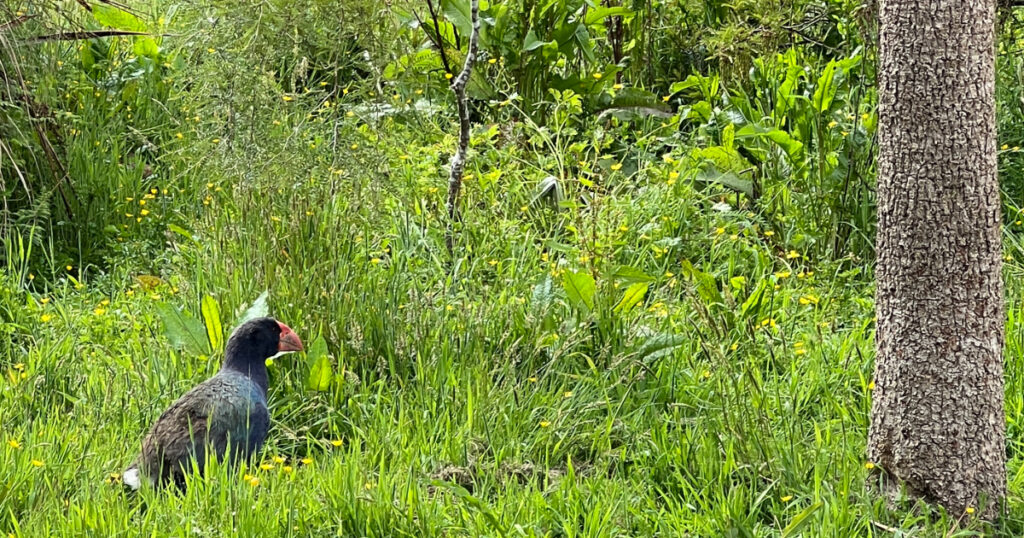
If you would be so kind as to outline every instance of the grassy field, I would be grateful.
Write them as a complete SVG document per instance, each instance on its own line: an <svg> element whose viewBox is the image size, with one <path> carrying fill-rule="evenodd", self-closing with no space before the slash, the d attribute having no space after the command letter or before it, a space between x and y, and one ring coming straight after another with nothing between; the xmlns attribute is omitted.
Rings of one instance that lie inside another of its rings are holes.
<svg viewBox="0 0 1024 538"><path fill-rule="evenodd" d="M136 56L131 40L114 47L89 77L73 73L85 49L54 45L29 77L39 94L76 112L64 130L67 166L78 182L77 220L55 217L7 229L0 280L0 536L69 536L964 536L1024 533L1021 412L1024 408L1021 225L1006 201L1007 393L1010 469L1009 514L996 526L918 506L887 507L870 489L865 449L872 386L873 278L869 236L847 242L848 252L827 252L821 227L835 212L821 197L827 185L766 180L760 206L721 185L708 185L692 167L692 152L709 144L704 128L681 136L677 124L596 122L571 94L552 95L550 121L542 127L517 115L514 99L484 102L488 119L475 126L454 257L444 249L446 163L455 148L454 114L439 73L429 85L380 88L324 78L286 85L260 69L262 48L240 46L240 23L199 31L197 21L183 17L167 29L189 35L189 43L166 49L166 63ZM260 459L248 469L215 468L181 494L150 489L128 496L117 481L152 421L177 396L218 369L224 339L238 318L265 290L270 313L296 330L309 351L275 358L270 367L271 433ZM866 159L874 114L869 90L845 86L833 115L813 120L816 143L851 159ZM1011 137L1001 153L1004 176L1019 177L1019 151ZM548 174L559 176L560 205L536 193Z"/></svg>

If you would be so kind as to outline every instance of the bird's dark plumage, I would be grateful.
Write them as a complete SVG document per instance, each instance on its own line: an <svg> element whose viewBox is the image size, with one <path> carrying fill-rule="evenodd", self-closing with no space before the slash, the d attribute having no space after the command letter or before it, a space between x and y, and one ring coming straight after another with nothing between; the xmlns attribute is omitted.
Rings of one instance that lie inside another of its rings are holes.
<svg viewBox="0 0 1024 538"><path fill-rule="evenodd" d="M291 329L271 318L259 318L244 323L232 335L227 343L222 368L216 375L193 388L171 405L156 421L142 443L141 454L123 474L123 483L137 490L144 478L159 486L171 482L183 487L185 474L190 471L193 458L199 471L203 473L207 456L232 463L252 456L262 448L269 426L269 413L267 407L267 382L266 359L282 351L302 350L302 343Z"/></svg>

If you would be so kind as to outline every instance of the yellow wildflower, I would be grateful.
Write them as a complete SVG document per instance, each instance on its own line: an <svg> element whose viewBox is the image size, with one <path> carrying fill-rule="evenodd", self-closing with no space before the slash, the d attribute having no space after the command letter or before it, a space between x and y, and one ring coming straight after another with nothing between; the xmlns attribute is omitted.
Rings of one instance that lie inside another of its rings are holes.
<svg viewBox="0 0 1024 538"><path fill-rule="evenodd" d="M790 495L786 495L788 496L784 496L779 499L783 502L788 502L792 500L794 496Z"/></svg>
<svg viewBox="0 0 1024 538"><path fill-rule="evenodd" d="M37 459L31 459L31 464L36 467L41 467L44 465L44 461Z"/></svg>
<svg viewBox="0 0 1024 538"><path fill-rule="evenodd" d="M870 469L874 469L875 466L873 462L866 462L864 465L865 469L872 470Z"/></svg>
<svg viewBox="0 0 1024 538"><path fill-rule="evenodd" d="M610 166L611 170L616 171L620 170L622 168L622 164L620 163L615 163Z"/></svg>
<svg viewBox="0 0 1024 538"><path fill-rule="evenodd" d="M545 428L549 427L551 423L550 422L545 420L546 421L541 421L539 424L541 428Z"/></svg>
<svg viewBox="0 0 1024 538"><path fill-rule="evenodd" d="M303 465L310 465L313 463L313 459L307 457L300 460Z"/></svg>
<svg viewBox="0 0 1024 538"><path fill-rule="evenodd" d="M7 443L11 448L16 449L20 449L22 445L21 444L20 442L14 439L10 439Z"/></svg>

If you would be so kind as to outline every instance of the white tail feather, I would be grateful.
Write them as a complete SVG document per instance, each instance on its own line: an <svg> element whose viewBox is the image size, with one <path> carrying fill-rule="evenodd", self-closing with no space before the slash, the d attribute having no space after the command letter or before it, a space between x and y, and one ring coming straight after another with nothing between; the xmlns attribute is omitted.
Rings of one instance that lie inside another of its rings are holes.
<svg viewBox="0 0 1024 538"><path fill-rule="evenodd" d="M138 490L141 486L141 476L138 467L130 467L129 469L125 470L122 476L122 482L133 490Z"/></svg>

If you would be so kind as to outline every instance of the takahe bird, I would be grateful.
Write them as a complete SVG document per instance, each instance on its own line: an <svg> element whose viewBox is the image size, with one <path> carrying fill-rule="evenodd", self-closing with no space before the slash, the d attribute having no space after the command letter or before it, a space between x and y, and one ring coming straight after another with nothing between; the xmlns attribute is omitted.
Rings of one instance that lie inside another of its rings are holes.
<svg viewBox="0 0 1024 538"><path fill-rule="evenodd" d="M265 360L280 352L303 350L301 340L289 327L267 316L246 322L236 329L226 344L224 359L220 371L179 398L158 418L143 441L141 454L123 473L123 483L134 490L138 490L144 478L154 485L164 485L171 481L181 488L185 486L185 474L191 470L193 458L200 473L204 470L207 454L222 462L227 456L228 464L251 457L262 448L269 426L269 414L267 406L268 375Z"/></svg>

